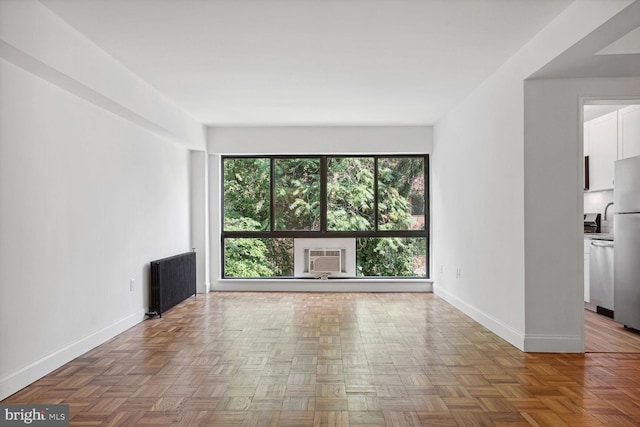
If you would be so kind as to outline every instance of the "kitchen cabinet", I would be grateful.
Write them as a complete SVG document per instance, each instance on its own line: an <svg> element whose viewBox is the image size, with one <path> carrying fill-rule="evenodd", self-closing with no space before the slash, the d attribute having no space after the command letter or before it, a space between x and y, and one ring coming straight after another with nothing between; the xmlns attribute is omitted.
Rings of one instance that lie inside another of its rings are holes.
<svg viewBox="0 0 640 427"><path fill-rule="evenodd" d="M614 174L614 163L618 158L618 112L615 111L589 121L585 123L584 142L585 140L585 152L589 153L589 190L593 191L604 190L613 188Z"/></svg>
<svg viewBox="0 0 640 427"><path fill-rule="evenodd" d="M631 157L640 155L640 105L632 105L627 107L623 108L618 111L618 145L619 159Z"/></svg>
<svg viewBox="0 0 640 427"><path fill-rule="evenodd" d="M590 186L590 173L589 169L590 163L590 137L589 126L586 121L583 125L583 151L584 157L583 182L585 191L589 190Z"/></svg>
<svg viewBox="0 0 640 427"><path fill-rule="evenodd" d="M590 127L589 122L585 122L583 125L583 135L584 147L583 145L584 152L584 156L590 156Z"/></svg>

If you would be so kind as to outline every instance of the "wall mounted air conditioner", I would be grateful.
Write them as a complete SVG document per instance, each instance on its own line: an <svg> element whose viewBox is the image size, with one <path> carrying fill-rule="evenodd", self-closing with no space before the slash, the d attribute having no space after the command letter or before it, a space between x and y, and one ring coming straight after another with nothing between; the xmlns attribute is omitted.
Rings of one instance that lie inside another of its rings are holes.
<svg viewBox="0 0 640 427"><path fill-rule="evenodd" d="M337 238L331 237L327 238L314 237L310 238L294 238L294 276L297 278L304 278L325 279L352 278L356 277L356 238ZM313 270L311 263L313 257ZM339 261L335 258L339 256Z"/></svg>
<svg viewBox="0 0 640 427"><path fill-rule="evenodd" d="M316 274L323 274L340 273L342 270L342 252L344 249L337 248L333 249L318 248L308 249L309 269L309 273Z"/></svg>

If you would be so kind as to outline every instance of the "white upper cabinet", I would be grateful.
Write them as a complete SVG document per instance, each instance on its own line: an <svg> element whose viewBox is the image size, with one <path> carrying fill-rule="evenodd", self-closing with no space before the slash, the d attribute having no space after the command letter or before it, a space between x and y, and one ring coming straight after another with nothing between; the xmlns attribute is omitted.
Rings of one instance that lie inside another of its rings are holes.
<svg viewBox="0 0 640 427"><path fill-rule="evenodd" d="M614 161L618 159L618 112L615 111L589 121L585 123L585 152L589 152L589 189L593 191L609 189L613 189L614 171Z"/></svg>
<svg viewBox="0 0 640 427"><path fill-rule="evenodd" d="M620 109L618 113L619 158L626 158L640 155L640 105L633 105Z"/></svg>
<svg viewBox="0 0 640 427"><path fill-rule="evenodd" d="M640 105L630 105L585 122L583 131L584 149L584 155L589 157L589 191L614 189L614 162L619 159L631 157L640 156Z"/></svg>
<svg viewBox="0 0 640 427"><path fill-rule="evenodd" d="M585 122L583 125L583 130L584 152L584 156L589 156L590 154L590 135L589 128L590 130L589 122Z"/></svg>

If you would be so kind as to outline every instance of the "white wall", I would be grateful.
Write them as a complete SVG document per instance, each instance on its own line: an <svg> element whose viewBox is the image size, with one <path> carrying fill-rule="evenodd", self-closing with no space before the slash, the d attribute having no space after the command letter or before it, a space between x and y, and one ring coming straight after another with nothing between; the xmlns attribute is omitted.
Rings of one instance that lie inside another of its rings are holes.
<svg viewBox="0 0 640 427"><path fill-rule="evenodd" d="M207 153L200 151L191 151L190 156L190 161L191 178L190 182L191 218L191 245L196 251L196 271L197 293L203 293L209 292L210 288L209 241L209 222L208 199L208 158Z"/></svg>
<svg viewBox="0 0 640 427"><path fill-rule="evenodd" d="M432 157L433 261L434 291L518 348L534 351L579 351L581 331L573 330L565 335L549 330L539 333L527 327L527 322L547 315L545 303L527 301L525 290L540 284L525 275L525 269L542 268L534 254L543 250L549 244L538 240L527 243L533 232L550 234L546 231L525 227L531 195L524 193L535 188L543 170L534 175L524 168L531 152L525 152L524 133L524 80L559 54L577 42L630 3L626 1L574 2L435 126L434 134L434 153ZM573 311L570 317L578 315L575 303L567 309ZM572 339L560 342L567 334ZM553 293L547 293L546 298L553 299ZM546 107L552 110L557 106L550 104ZM575 287L573 282L564 286Z"/></svg>
<svg viewBox="0 0 640 427"><path fill-rule="evenodd" d="M186 147L196 150L205 150L205 134L203 126L144 81L116 61L108 54L100 49L43 5L35 0L1 0L0 5L0 52L3 57L60 86L136 124Z"/></svg>
<svg viewBox="0 0 640 427"><path fill-rule="evenodd" d="M436 125L432 164L433 275L435 292L517 347L522 348L524 337L524 236L523 223L522 116L521 80L503 72L487 83Z"/></svg>
<svg viewBox="0 0 640 427"><path fill-rule="evenodd" d="M600 79L564 79L528 80L525 84L524 170L525 174L525 246L526 320L527 350L542 351L548 348L574 346L565 351L582 351L584 316L582 297L584 290L583 279L583 233L582 216L584 207L583 192L583 158L581 102L586 97L600 97L606 99L640 96L640 77L634 78Z"/></svg>
<svg viewBox="0 0 640 427"><path fill-rule="evenodd" d="M90 45L36 1L1 1L2 37L0 70L0 228L0 400L142 320L148 308L148 261L190 250L190 155L187 147L204 147L204 128L155 94L103 53ZM122 85L133 93L129 103L108 90ZM105 87L81 80L102 70L106 73L96 77ZM30 31L29 43L22 45L24 31ZM130 279L134 280L134 290L130 291Z"/></svg>
<svg viewBox="0 0 640 427"><path fill-rule="evenodd" d="M221 184L221 159L220 155L213 154L208 156L208 184L209 192L208 196L209 234L209 241L210 289L215 290L220 290L219 283L222 273L222 267L220 251L221 251L221 230L222 232L220 210L222 193L219 189Z"/></svg>
<svg viewBox="0 0 640 427"><path fill-rule="evenodd" d="M221 182L220 169L221 155L230 154L389 154L397 153L406 154L431 154L433 147L433 128L426 126L328 126L324 127L212 127L208 128L209 181L210 195L209 204L211 252L210 250L211 286L212 290L299 290L322 291L342 290L347 291L432 291L430 282L423 279L415 280L404 280L402 285L388 281L386 285L374 280L359 280L359 284L319 285L310 281L304 285L302 280L296 280L296 284L276 280L270 281L233 280L221 281L221 275L220 244L221 246L220 189Z"/></svg>
<svg viewBox="0 0 640 427"><path fill-rule="evenodd" d="M425 126L349 126L306 127L212 127L208 129L208 152L218 154L385 154L394 153L411 154L428 154L432 152L433 144L433 128Z"/></svg>

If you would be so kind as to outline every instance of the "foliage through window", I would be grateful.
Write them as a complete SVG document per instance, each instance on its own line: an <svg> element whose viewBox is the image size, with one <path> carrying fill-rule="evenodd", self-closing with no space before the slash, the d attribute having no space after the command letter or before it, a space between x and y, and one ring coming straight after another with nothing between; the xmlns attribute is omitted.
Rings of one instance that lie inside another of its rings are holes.
<svg viewBox="0 0 640 427"><path fill-rule="evenodd" d="M367 231L374 230L375 214L374 158L356 158L351 157L347 158L328 158L327 189L328 194L327 209L328 231Z"/></svg>
<svg viewBox="0 0 640 427"><path fill-rule="evenodd" d="M275 159L275 220L276 230L320 230L320 159L303 159Z"/></svg>
<svg viewBox="0 0 640 427"><path fill-rule="evenodd" d="M224 231L246 231L269 230L270 226L270 163L268 158L229 158L224 160L224 181L223 185L224 209Z"/></svg>
<svg viewBox="0 0 640 427"><path fill-rule="evenodd" d="M224 277L262 278L294 276L293 242L295 238L356 237L356 274L360 277L428 277L428 156L402 155L397 156L298 156L223 157L223 253Z"/></svg>

